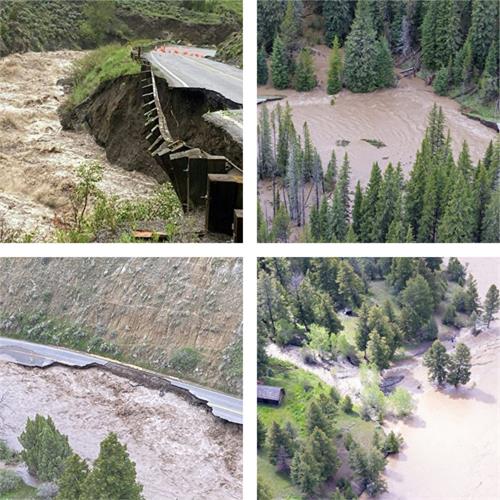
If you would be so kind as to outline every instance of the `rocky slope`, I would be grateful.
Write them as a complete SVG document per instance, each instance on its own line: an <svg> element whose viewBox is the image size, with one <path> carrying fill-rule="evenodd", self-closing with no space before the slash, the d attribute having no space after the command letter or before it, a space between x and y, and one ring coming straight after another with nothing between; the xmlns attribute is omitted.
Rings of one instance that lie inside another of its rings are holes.
<svg viewBox="0 0 500 500"><path fill-rule="evenodd" d="M241 329L242 315L242 267L240 259L194 258L145 259L100 258L86 259L11 259L0 259L0 334L17 335L22 331L33 340L48 319L61 321L61 333L70 325L81 328L115 347L121 359L157 370L172 373L172 359L178 357L187 346L198 359L194 369L178 374L199 383L235 393L241 393L242 347ZM55 330L52 343L58 343L58 334ZM86 346L91 351L94 340Z"/></svg>

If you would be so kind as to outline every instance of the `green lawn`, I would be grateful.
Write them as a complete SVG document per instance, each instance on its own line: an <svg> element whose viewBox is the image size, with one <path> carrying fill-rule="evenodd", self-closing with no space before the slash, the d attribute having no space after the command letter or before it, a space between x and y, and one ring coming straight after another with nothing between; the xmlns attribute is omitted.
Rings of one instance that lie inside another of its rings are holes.
<svg viewBox="0 0 500 500"><path fill-rule="evenodd" d="M399 312L400 308L394 295L391 289L389 284L384 279L379 281L371 281L369 287L369 291L371 295L373 302L379 305L383 305L388 299L394 308L395 312Z"/></svg>
<svg viewBox="0 0 500 500"><path fill-rule="evenodd" d="M259 477L268 487L271 493L272 498L276 500L294 500L303 498L301 492L291 482L287 476L277 473L274 466L269 462L264 451L259 451L257 464Z"/></svg>
<svg viewBox="0 0 500 500"><path fill-rule="evenodd" d="M23 486L13 491L1 494L0 495L0 500L34 500L36 497L36 489L27 485L23 485Z"/></svg>

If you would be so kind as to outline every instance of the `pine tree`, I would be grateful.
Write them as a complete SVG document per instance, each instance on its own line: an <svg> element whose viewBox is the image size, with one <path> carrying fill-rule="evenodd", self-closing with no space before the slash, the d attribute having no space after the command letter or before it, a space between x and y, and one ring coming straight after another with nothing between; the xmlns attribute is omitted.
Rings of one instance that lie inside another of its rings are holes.
<svg viewBox="0 0 500 500"><path fill-rule="evenodd" d="M432 345L427 351L424 356L423 364L428 370L428 377L431 382L435 382L440 386L446 382L447 376L447 371L450 359L449 355L447 354L446 349L439 340L435 340Z"/></svg>
<svg viewBox="0 0 500 500"><path fill-rule="evenodd" d="M318 428L315 428L310 436L310 446L313 452L314 457L319 466L320 481L325 481L332 477L336 472L339 466L339 460L337 457L337 451L331 438Z"/></svg>
<svg viewBox="0 0 500 500"><path fill-rule="evenodd" d="M313 149L313 154L312 183L313 181L316 197L315 195L316 201L316 207L319 208L320 200L320 195L322 191L322 188L324 184L323 171L321 159L316 149Z"/></svg>
<svg viewBox="0 0 500 500"><path fill-rule="evenodd" d="M268 242L270 237L269 233L266 219L263 213L262 208L260 202L258 202L257 214L258 236L258 242L263 243Z"/></svg>
<svg viewBox="0 0 500 500"><path fill-rule="evenodd" d="M472 234L474 227L474 213L472 203L472 194L462 171L458 171L454 182L454 186L449 200L438 228L438 241L443 242L460 243L472 241Z"/></svg>
<svg viewBox="0 0 500 500"><path fill-rule="evenodd" d="M299 54L294 81L294 88L298 91L310 91L316 87L317 83L313 61L310 51L307 49L302 49Z"/></svg>
<svg viewBox="0 0 500 500"><path fill-rule="evenodd" d="M263 85L267 84L268 80L268 70L266 58L266 53L263 47L258 50L257 59L257 81L258 85Z"/></svg>
<svg viewBox="0 0 500 500"><path fill-rule="evenodd" d="M323 6L323 15L325 26L325 40L327 44L331 44L335 37L338 37L339 41L343 41L349 32L350 30L352 18L351 3L344 0L325 0Z"/></svg>
<svg viewBox="0 0 500 500"><path fill-rule="evenodd" d="M262 106L259 118L258 137L259 146L258 163L257 167L258 167L259 178L262 179L275 176L276 174L276 167L272 147L270 122L268 109L266 105Z"/></svg>
<svg viewBox="0 0 500 500"><path fill-rule="evenodd" d="M286 441L283 431L279 424L275 421L273 421L267 432L267 445L269 460L271 464L276 465L278 458L279 449L285 445Z"/></svg>
<svg viewBox="0 0 500 500"><path fill-rule="evenodd" d="M424 19L421 27L422 37L421 41L422 53L422 61L425 66L430 69L436 69L438 64L435 56L437 48L436 34L437 28L439 4L439 0L438 1L428 2Z"/></svg>
<svg viewBox="0 0 500 500"><path fill-rule="evenodd" d="M352 226L353 230L357 237L359 237L361 233L362 222L363 204L363 195L361 187L359 180L356 184L355 191L353 206L352 215Z"/></svg>
<svg viewBox="0 0 500 500"><path fill-rule="evenodd" d="M283 298L284 290L282 286L275 276L264 271L260 271L258 277L257 297L258 301L258 308L257 317L259 329L265 332L266 336L272 339L277 335L277 324L280 319L288 319L287 309Z"/></svg>
<svg viewBox="0 0 500 500"><path fill-rule="evenodd" d="M93 465L92 471L88 475L84 483L84 490L83 499L88 500L92 500L98 498L104 498L112 500L141 500L142 485L136 482L136 472L135 463L130 460L127 450L127 446L120 443L115 433L111 433L100 443L100 451L98 456Z"/></svg>
<svg viewBox="0 0 500 500"><path fill-rule="evenodd" d="M472 13L470 32L474 65L481 71L484 67L490 45L493 43L498 45L498 36L499 8L497 0L473 0Z"/></svg>
<svg viewBox="0 0 500 500"><path fill-rule="evenodd" d="M307 433L312 434L316 428L317 428L324 432L326 436L332 437L333 429L331 423L322 411L316 401L312 401L309 407L307 415L306 425Z"/></svg>
<svg viewBox="0 0 500 500"><path fill-rule="evenodd" d="M301 225L302 215L302 198L301 198L303 182L302 165L302 152L299 141L295 139L289 148L289 155L287 163L287 184L289 204L290 216L291 219Z"/></svg>
<svg viewBox="0 0 500 500"><path fill-rule="evenodd" d="M319 216L321 232L321 242L327 242L331 241L331 231L329 225L329 210L328 203L326 197L323 197L320 206L319 212Z"/></svg>
<svg viewBox="0 0 500 500"><path fill-rule="evenodd" d="M303 492L309 495L313 494L315 490L321 481L321 468L314 458L314 453L310 446L306 445L302 445L293 458L291 466L291 472L290 476L294 484L298 485Z"/></svg>
<svg viewBox="0 0 500 500"><path fill-rule="evenodd" d="M367 303L363 302L359 311L359 318L355 334L355 341L357 348L361 351L366 351L368 342L370 335L370 329L368 321L369 313L369 309Z"/></svg>
<svg viewBox="0 0 500 500"><path fill-rule="evenodd" d="M492 193L491 199L486 207L482 225L482 241L487 242L500 242L500 190L498 189Z"/></svg>
<svg viewBox="0 0 500 500"><path fill-rule="evenodd" d="M332 50L330 56L328 76L327 87L327 94L332 95L338 93L342 88L342 59L339 46L339 40L337 34L334 39L333 44Z"/></svg>
<svg viewBox="0 0 500 500"><path fill-rule="evenodd" d="M57 500L77 500L81 498L83 494L83 486L89 472L89 469L85 461L80 458L77 454L72 454L65 462L63 472L57 484L59 489L58 491Z"/></svg>
<svg viewBox="0 0 500 500"><path fill-rule="evenodd" d="M260 418L257 418L257 448L260 449L264 446L265 443L267 430L264 424Z"/></svg>
<svg viewBox="0 0 500 500"><path fill-rule="evenodd" d="M403 326L409 338L417 336L422 327L430 320L433 311L434 303L431 288L423 276L418 274L408 280L406 286L401 295L402 309L403 316L402 317Z"/></svg>
<svg viewBox="0 0 500 500"><path fill-rule="evenodd" d="M497 110L500 106L498 104L500 88L499 75L500 71L498 57L498 49L497 44L492 43L489 49L487 58L486 59L485 67L480 82L480 95L482 100L485 104L497 102Z"/></svg>
<svg viewBox="0 0 500 500"><path fill-rule="evenodd" d="M369 340L367 344L366 354L369 362L372 363L380 370L388 368L389 364L389 349L386 340L380 336L377 330L372 330L369 336Z"/></svg>
<svg viewBox="0 0 500 500"><path fill-rule="evenodd" d="M490 202L492 194L490 177L487 169L482 162L479 162L474 181L473 194L473 198L474 216L475 220L473 236L474 241L481 242L483 239L482 230L483 232L484 219L488 204Z"/></svg>
<svg viewBox="0 0 500 500"><path fill-rule="evenodd" d="M369 92L376 89L378 82L377 65L378 45L375 31L373 27L371 10L367 2L363 0L357 3L355 19L345 43L345 63L344 67L345 83L347 88L354 92Z"/></svg>
<svg viewBox="0 0 500 500"><path fill-rule="evenodd" d="M280 205L273 220L272 227L271 235L273 240L279 242L288 242L290 234L290 217L284 205Z"/></svg>
<svg viewBox="0 0 500 500"><path fill-rule="evenodd" d="M337 180L337 163L335 151L332 148L332 152L330 160L328 164L327 169L324 180L324 188L326 192L332 192L336 186Z"/></svg>
<svg viewBox="0 0 500 500"><path fill-rule="evenodd" d="M303 135L304 143L302 159L302 178L304 182L309 182L312 176L314 165L314 158L315 150L311 138L307 122L304 122L303 129Z"/></svg>
<svg viewBox="0 0 500 500"><path fill-rule="evenodd" d="M456 387L460 384L464 385L469 382L471 374L471 356L469 348L464 343L458 343L455 350L454 354L450 356L448 367L447 382Z"/></svg>
<svg viewBox="0 0 500 500"><path fill-rule="evenodd" d="M447 273L450 280L457 283L461 286L465 284L466 272L465 268L457 258L451 257L448 262L447 269Z"/></svg>
<svg viewBox="0 0 500 500"><path fill-rule="evenodd" d="M377 163L374 163L372 167L370 178L363 199L362 222L360 232L360 240L364 242L372 242L376 239L376 235L378 231L376 227L376 213L381 189L383 181L381 171Z"/></svg>
<svg viewBox="0 0 500 500"><path fill-rule="evenodd" d="M278 117L278 133L276 161L279 175L285 176L288 170L288 162L290 154L291 145L295 144L296 138L296 134L292 119L292 111L288 101L285 106L284 110L278 105L276 109Z"/></svg>
<svg viewBox="0 0 500 500"><path fill-rule="evenodd" d="M493 283L489 288L485 298L484 307L484 319L487 323L487 327L489 329L491 321L494 319L494 315L500 310L500 295L498 289Z"/></svg>
<svg viewBox="0 0 500 500"><path fill-rule="evenodd" d="M471 82L473 78L474 67L473 64L473 52L471 39L470 34L467 38L463 48L462 64L461 73L461 78L462 90L465 91L465 90Z"/></svg>
<svg viewBox="0 0 500 500"><path fill-rule="evenodd" d="M468 183L471 183L473 178L473 167L472 162L470 156L468 144L465 140L462 145L462 149L459 156L457 163L457 167L459 171L461 171L464 177Z"/></svg>
<svg viewBox="0 0 500 500"><path fill-rule="evenodd" d="M444 96L448 94L450 83L450 71L449 67L443 66L437 73L433 83L433 88L436 93L441 96Z"/></svg>
<svg viewBox="0 0 500 500"><path fill-rule="evenodd" d="M387 454L395 454L399 453L402 442L402 437L400 434L399 436L394 433L394 431L390 431L385 440L382 447L383 452Z"/></svg>
<svg viewBox="0 0 500 500"><path fill-rule="evenodd" d="M397 208L397 204L400 199L403 181L402 172L399 166L395 170L390 162L384 173L383 180L380 189L376 209L376 218L372 233L372 237L374 241L385 242L389 228L395 216Z"/></svg>
<svg viewBox="0 0 500 500"><path fill-rule="evenodd" d="M364 291L364 286L362 280L355 272L349 262L342 260L339 265L337 277L339 300L343 306L359 307L362 301L361 297Z"/></svg>
<svg viewBox="0 0 500 500"><path fill-rule="evenodd" d="M71 455L71 449L68 442L68 437L60 433L56 428L50 416L46 418L37 414L33 420L28 418L25 429L19 438L19 442L23 447L21 454L22 459L26 464L30 473L34 475L42 481L52 482L57 480L61 476L66 459Z"/></svg>
<svg viewBox="0 0 500 500"><path fill-rule="evenodd" d="M344 241L347 234L349 224L350 212L350 193L349 189L350 179L350 167L347 154L345 154L343 163L341 168L338 182L335 190L333 203L330 218L332 234L336 241Z"/></svg>
<svg viewBox="0 0 500 500"><path fill-rule="evenodd" d="M386 37L381 37L378 43L376 64L377 78L377 87L393 87L395 82L394 69L394 64L388 43Z"/></svg>
<svg viewBox="0 0 500 500"><path fill-rule="evenodd" d="M439 172L438 167L433 167L432 171L427 179L425 189L421 217L419 223L417 238L417 242L435 242L439 219L438 209L439 197L438 191L439 183Z"/></svg>
<svg viewBox="0 0 500 500"><path fill-rule="evenodd" d="M277 89L284 89L288 87L289 81L288 64L287 66L286 56L283 44L280 37L276 35L273 46L271 61L271 78L273 87Z"/></svg>
<svg viewBox="0 0 500 500"><path fill-rule="evenodd" d="M283 42L287 66L290 74L293 74L293 54L297 47L299 38L301 31L301 16L297 10L300 4L294 0L287 0L285 14L280 27L280 32Z"/></svg>

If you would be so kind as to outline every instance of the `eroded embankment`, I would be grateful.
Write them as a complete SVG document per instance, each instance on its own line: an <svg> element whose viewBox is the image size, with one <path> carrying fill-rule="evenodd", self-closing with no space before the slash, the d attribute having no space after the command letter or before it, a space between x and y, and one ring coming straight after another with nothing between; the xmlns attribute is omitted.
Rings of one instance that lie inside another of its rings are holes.
<svg viewBox="0 0 500 500"><path fill-rule="evenodd" d="M87 132L62 130L57 111L64 98L64 89L58 82L70 74L72 62L82 56L83 52L67 51L58 52L14 54L0 60L0 173L0 218L8 227L35 234L35 239L40 240L50 237L54 228L53 220L57 217L64 217L70 209L69 192L75 181L76 168L82 163L88 161L97 161L104 166L104 178L100 186L104 192L116 195L123 200L149 196L158 184L154 178L137 172L127 171L107 160L105 152Z"/></svg>
<svg viewBox="0 0 500 500"><path fill-rule="evenodd" d="M62 123L65 128L76 129L87 127L98 143L105 148L108 159L126 169L135 169L146 172L161 182L167 179L166 174L156 162L149 150L150 145L146 139L146 133L141 84L144 75L137 74L120 77L114 80L104 82L88 99L71 111L62 113ZM159 97L169 130L173 138L183 140L191 146L202 149L211 154L225 156L238 166L242 166L242 142L232 136L223 128L215 125L202 117L207 113L231 107L231 103L218 94L200 89L184 89L170 88L165 80L157 77L157 87Z"/></svg>
<svg viewBox="0 0 500 500"><path fill-rule="evenodd" d="M140 386L120 377L97 369L73 370L57 366L45 370L24 368L17 365L0 361L0 375L2 404L0 408L0 439L5 439L10 446L19 449L17 438L23 429L27 418L36 414L51 415L58 429L69 436L69 443L75 451L88 460L94 460L99 452L99 442L110 432L116 432L120 440L127 444L129 455L136 464L138 480L144 485L145 499L158 500L165 498L208 499L239 499L242 495L242 440L241 427L226 424L202 408L195 406L172 392L163 393Z"/></svg>

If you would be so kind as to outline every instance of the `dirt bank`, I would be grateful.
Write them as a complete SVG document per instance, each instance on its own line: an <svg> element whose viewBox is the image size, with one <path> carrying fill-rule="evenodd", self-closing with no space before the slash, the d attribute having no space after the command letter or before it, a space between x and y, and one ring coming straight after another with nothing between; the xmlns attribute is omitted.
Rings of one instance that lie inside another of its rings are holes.
<svg viewBox="0 0 500 500"><path fill-rule="evenodd" d="M0 408L0 439L5 439L11 447L20 448L16 438L22 431L27 418L39 413L51 416L59 430L68 435L70 444L77 453L89 460L94 460L98 454L100 441L111 431L116 432L122 442L126 443L132 460L136 462L138 481L144 485L144 496L149 500L168 498L199 499L239 499L242 495L242 432L237 426L225 424L200 407L194 406L172 393L166 393L162 396L156 391L132 385L128 380L94 369L76 371L58 366L45 370L29 369L0 361L0 375L2 404Z"/></svg>
<svg viewBox="0 0 500 500"><path fill-rule="evenodd" d="M105 168L102 189L123 199L129 199L150 195L158 183L153 178L137 172L128 172L108 161L104 151L88 133L62 130L57 111L64 97L63 87L57 84L58 80L69 75L72 62L82 56L83 52L59 51L60 52L14 54L0 60L0 177L0 215L9 227L36 234L35 240L47 239L53 232L52 221L56 215L64 214L69 209L68 188L75 180L75 169L84 161L99 161Z"/></svg>

